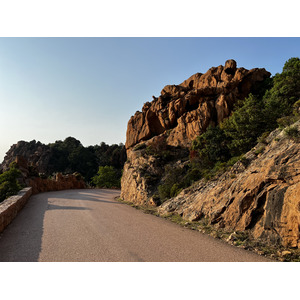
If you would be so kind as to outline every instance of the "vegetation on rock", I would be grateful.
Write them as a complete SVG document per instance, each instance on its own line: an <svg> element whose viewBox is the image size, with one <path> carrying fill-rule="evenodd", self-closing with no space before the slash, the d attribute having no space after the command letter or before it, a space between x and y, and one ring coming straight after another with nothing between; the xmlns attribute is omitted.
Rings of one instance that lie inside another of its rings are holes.
<svg viewBox="0 0 300 300"><path fill-rule="evenodd" d="M274 78L265 80L261 85L256 94L251 94L243 101L239 101L235 106L231 115L217 126L208 128L206 132L196 138L193 142L191 150L197 152L196 158L192 166L193 169L197 168L199 173L204 177L209 173L213 175L221 169L226 170L228 166L232 165L231 162L239 158L257 144L258 141L262 141L270 132L279 126L286 127L286 135L294 139L299 139L299 134L296 128L291 127L287 127L299 119L300 93L300 58L291 58L285 64L281 74L276 74Z"/></svg>

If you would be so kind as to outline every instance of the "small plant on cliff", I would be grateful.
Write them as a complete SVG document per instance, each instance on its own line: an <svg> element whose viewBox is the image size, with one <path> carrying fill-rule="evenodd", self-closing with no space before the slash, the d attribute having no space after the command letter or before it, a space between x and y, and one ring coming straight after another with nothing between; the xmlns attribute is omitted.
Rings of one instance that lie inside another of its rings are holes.
<svg viewBox="0 0 300 300"><path fill-rule="evenodd" d="M18 193L18 191L22 188L17 179L21 174L19 170L16 167L15 163L12 163L10 166L9 170L8 170L4 172L0 175L0 202L4 201L7 198Z"/></svg>
<svg viewBox="0 0 300 300"><path fill-rule="evenodd" d="M100 166L97 175L92 178L92 183L96 186L100 188L120 188L120 184L121 172L120 172L111 166Z"/></svg>
<svg viewBox="0 0 300 300"><path fill-rule="evenodd" d="M291 139L295 141L298 141L300 138L300 132L296 126L290 126L286 128L285 131L284 131L287 136Z"/></svg>
<svg viewBox="0 0 300 300"><path fill-rule="evenodd" d="M185 172L184 168L178 167L176 167L166 166L165 171L165 178L164 183L158 186L158 191L161 203L168 199L168 198L177 196L184 187L186 187L183 180Z"/></svg>

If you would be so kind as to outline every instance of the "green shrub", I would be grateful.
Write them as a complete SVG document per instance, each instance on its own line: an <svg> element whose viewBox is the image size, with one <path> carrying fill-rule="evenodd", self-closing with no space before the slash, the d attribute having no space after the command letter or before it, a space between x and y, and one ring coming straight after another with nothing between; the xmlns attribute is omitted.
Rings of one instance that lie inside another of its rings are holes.
<svg viewBox="0 0 300 300"><path fill-rule="evenodd" d="M7 198L18 193L22 187L18 182L17 178L21 175L20 171L16 168L15 164L11 164L9 170L8 170L4 172L0 175L0 202L4 201Z"/></svg>
<svg viewBox="0 0 300 300"><path fill-rule="evenodd" d="M256 149L254 153L257 155L258 155L264 152L265 148L265 146L263 146L259 147L258 149Z"/></svg>
<svg viewBox="0 0 300 300"><path fill-rule="evenodd" d="M263 134L266 130L266 123L264 115L263 106L262 100L251 94L244 100L244 101L241 107L236 108L231 116L220 124L221 129L223 129L226 136L228 140L228 147L232 156L237 156L250 150L256 143L259 136Z"/></svg>
<svg viewBox="0 0 300 300"><path fill-rule="evenodd" d="M298 140L300 137L300 132L296 126L290 127L292 126L285 128L285 133L287 136L293 140Z"/></svg>
<svg viewBox="0 0 300 300"><path fill-rule="evenodd" d="M92 178L92 183L96 186L100 188L120 188L121 184L120 183L121 176L120 172L111 166L100 166L97 175Z"/></svg>
<svg viewBox="0 0 300 300"><path fill-rule="evenodd" d="M192 151L198 151L198 157L200 162L204 168L208 167L212 167L216 162L221 161L226 161L229 156L229 150L227 146L227 140L226 136L224 132L221 128L217 126L215 127L209 126L207 130L201 135L194 140L192 144Z"/></svg>
<svg viewBox="0 0 300 300"><path fill-rule="evenodd" d="M299 117L291 115L293 116L288 116L282 117L278 119L277 118L277 122L278 124L280 129L283 129L291 125L297 121Z"/></svg>
<svg viewBox="0 0 300 300"><path fill-rule="evenodd" d="M258 136L257 142L260 143L267 144L266 140L270 133L271 132L268 131L264 132L259 138Z"/></svg>
<svg viewBox="0 0 300 300"><path fill-rule="evenodd" d="M170 196L172 197L176 197L182 190L181 185L179 183L175 183L171 188L170 192Z"/></svg>

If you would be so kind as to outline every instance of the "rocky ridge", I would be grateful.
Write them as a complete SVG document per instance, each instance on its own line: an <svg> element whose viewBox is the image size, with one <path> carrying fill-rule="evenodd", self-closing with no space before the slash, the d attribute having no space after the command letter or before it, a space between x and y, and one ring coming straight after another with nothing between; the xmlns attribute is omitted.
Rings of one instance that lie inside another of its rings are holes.
<svg viewBox="0 0 300 300"><path fill-rule="evenodd" d="M212 67L204 74L196 73L179 85L168 85L163 88L159 97L150 102L146 102L143 107L141 112L137 112L131 118L128 123L126 138L126 150L141 142L146 141L168 131L167 144L173 146L180 146L187 147L191 141L204 132L209 125L215 125L221 122L225 118L229 116L235 103L239 100L243 100L255 87L258 83L272 75L264 69L256 68L249 70L242 68L237 68L235 60L227 60L224 66Z"/></svg>

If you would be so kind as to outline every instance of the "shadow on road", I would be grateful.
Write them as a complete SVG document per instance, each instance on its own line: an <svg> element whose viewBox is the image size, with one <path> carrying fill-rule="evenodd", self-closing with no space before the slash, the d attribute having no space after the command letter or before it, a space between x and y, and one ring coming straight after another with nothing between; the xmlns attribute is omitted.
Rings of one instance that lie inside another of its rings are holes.
<svg viewBox="0 0 300 300"><path fill-rule="evenodd" d="M48 197L42 197L38 194L31 197L25 206L13 221L2 233L0 237L0 261L5 262L34 262L38 261L40 250L41 252L41 246L43 231L43 225L44 217L48 204Z"/></svg>
<svg viewBox="0 0 300 300"><path fill-rule="evenodd" d="M13 221L0 235L0 262L37 262L41 251L44 221L45 214L47 210L91 210L90 208L79 206L71 206L57 205L50 202L54 199L63 199L66 197L72 200L103 202L111 204L122 204L118 202L108 200L111 196L111 191L107 190L101 190L101 194L98 194L100 190L94 189L96 190L72 190L60 192L50 192L38 194L31 197L25 206Z"/></svg>
<svg viewBox="0 0 300 300"><path fill-rule="evenodd" d="M57 205L49 204L47 208L47 210L55 210L59 209L64 210L91 210L90 208L84 207L67 206L63 206Z"/></svg>
<svg viewBox="0 0 300 300"><path fill-rule="evenodd" d="M96 190L90 189L89 192L85 192L84 190L80 190L78 193L79 190L71 190L67 192L68 194L68 199L84 201L90 201L106 203L119 205L123 203L111 200L107 200L107 198L111 198L111 191L107 190ZM57 199L64 199L65 196L61 197L58 195L54 197ZM101 195L97 194L97 192L101 191ZM95 193L92 192L95 191Z"/></svg>

